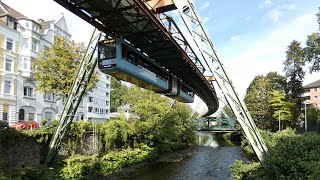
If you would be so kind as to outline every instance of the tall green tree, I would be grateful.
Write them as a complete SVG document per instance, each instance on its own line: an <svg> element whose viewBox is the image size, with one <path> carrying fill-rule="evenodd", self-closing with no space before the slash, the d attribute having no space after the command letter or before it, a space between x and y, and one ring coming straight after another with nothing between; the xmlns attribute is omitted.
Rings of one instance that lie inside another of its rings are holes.
<svg viewBox="0 0 320 180"><path fill-rule="evenodd" d="M307 37L306 45L305 50L305 60L310 64L309 71L310 69L310 73L320 71L320 33L313 33Z"/></svg>
<svg viewBox="0 0 320 180"><path fill-rule="evenodd" d="M305 59L310 65L309 70L310 68L310 73L315 72L319 72L320 70L320 34L319 32L315 32L313 33L307 37L306 46L304 50L305 50L305 55L306 53ZM319 27L319 29L318 29L320 32L320 9L319 7L319 12L316 14Z"/></svg>
<svg viewBox="0 0 320 180"><path fill-rule="evenodd" d="M118 107L127 103L124 97L128 92L128 87L122 84L121 85L121 81L116 79L117 78L112 77L111 80L111 85L110 102L110 111L112 112L116 112Z"/></svg>
<svg viewBox="0 0 320 180"><path fill-rule="evenodd" d="M284 68L285 76L287 80L287 90L286 88L287 95L287 99L291 102L295 104L295 105L292 109L292 119L293 117L292 126L293 128L296 127L299 118L301 113L302 104L303 98L302 100L301 96L304 92L303 86L302 85L305 72L303 69L304 67L304 53L303 49L298 41L295 40L290 43L286 52L286 60L282 63L284 64Z"/></svg>
<svg viewBox="0 0 320 180"><path fill-rule="evenodd" d="M267 129L276 130L277 125L275 120L272 116L274 110L270 105L269 101L273 96L273 91L276 90L280 91L284 91L286 83L284 77L280 75L276 72L270 72L265 76L259 75L254 78L247 89L247 92L244 100L253 118L256 122L257 126L262 129Z"/></svg>
<svg viewBox="0 0 320 180"><path fill-rule="evenodd" d="M281 117L280 120L282 121L291 122L292 120L292 115L291 111L292 107L296 104L286 101L285 98L285 93L280 91L275 90L275 91L272 92L273 96L269 101L271 107L274 109L272 117L278 120L279 116ZM287 124L289 124L288 122Z"/></svg>
<svg viewBox="0 0 320 180"><path fill-rule="evenodd" d="M84 55L84 44L75 43L74 41L68 41L65 37L56 37L55 41L49 49L43 48L38 57L38 58L33 61L34 72L34 76L38 83L37 85L37 89L43 92L53 92L59 95L66 95L68 94L75 79L82 60ZM87 90L94 88L98 78L96 73L94 73L88 85Z"/></svg>

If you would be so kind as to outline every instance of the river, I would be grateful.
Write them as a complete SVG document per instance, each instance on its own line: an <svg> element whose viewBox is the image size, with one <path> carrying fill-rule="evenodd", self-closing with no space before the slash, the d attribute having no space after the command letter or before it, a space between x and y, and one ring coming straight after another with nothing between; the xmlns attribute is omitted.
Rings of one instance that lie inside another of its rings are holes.
<svg viewBox="0 0 320 180"><path fill-rule="evenodd" d="M229 165L230 166L237 159L239 160L248 161L248 158L247 158L239 145L235 145L229 142L223 140L222 136L217 136L216 134L207 132L200 132L196 133L197 146L195 147L196 153L178 162L166 163L162 163L141 168L136 171L133 176L132 176L127 179L142 180L192 180L196 179L203 180L210 179L225 180L232 179Z"/></svg>

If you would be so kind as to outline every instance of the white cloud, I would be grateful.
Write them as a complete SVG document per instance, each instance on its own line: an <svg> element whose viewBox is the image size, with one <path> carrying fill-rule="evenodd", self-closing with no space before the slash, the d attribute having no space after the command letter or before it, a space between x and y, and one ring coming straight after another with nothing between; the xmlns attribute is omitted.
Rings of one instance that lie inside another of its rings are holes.
<svg viewBox="0 0 320 180"><path fill-rule="evenodd" d="M292 3L285 3L278 5L277 8L283 10L295 10L296 8L296 4Z"/></svg>
<svg viewBox="0 0 320 180"><path fill-rule="evenodd" d="M203 19L203 23L205 23L209 21L211 19L208 17L204 17Z"/></svg>
<svg viewBox="0 0 320 180"><path fill-rule="evenodd" d="M202 10L208 8L210 6L210 2L209 1L205 1L200 8L200 10Z"/></svg>
<svg viewBox="0 0 320 180"><path fill-rule="evenodd" d="M239 41L234 41L234 46L226 48L220 56L221 61L223 61L233 81L237 91L242 98L245 95L246 89L255 76L261 74L265 74L272 71L276 71L281 74L283 67L282 63L285 58L285 52L287 47L292 40L296 39L304 44L307 35L317 30L316 18L313 13L296 18L285 24L281 24L271 32L254 39L254 42L250 44L246 44L246 42L251 42L243 39ZM319 80L320 72L318 75L306 76L305 82L308 82L316 80L316 76ZM235 51L237 48L247 46L246 50L239 52Z"/></svg>
<svg viewBox="0 0 320 180"><path fill-rule="evenodd" d="M270 19L274 22L278 22L280 17L282 14L283 13L279 10L275 8L276 9L271 9L273 10L269 11L267 17Z"/></svg>
<svg viewBox="0 0 320 180"><path fill-rule="evenodd" d="M261 8L265 8L269 7L273 4L271 0L265 0L261 3L260 3L258 7Z"/></svg>
<svg viewBox="0 0 320 180"><path fill-rule="evenodd" d="M232 41L238 41L242 38L241 37L240 35L237 35L233 36L229 39Z"/></svg>

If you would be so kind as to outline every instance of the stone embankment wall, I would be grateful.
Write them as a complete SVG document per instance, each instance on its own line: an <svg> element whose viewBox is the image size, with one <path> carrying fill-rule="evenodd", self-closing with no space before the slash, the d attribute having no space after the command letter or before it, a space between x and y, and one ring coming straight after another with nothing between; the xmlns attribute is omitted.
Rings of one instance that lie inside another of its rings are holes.
<svg viewBox="0 0 320 180"><path fill-rule="evenodd" d="M13 137L9 139L1 139L0 142L0 167L4 172L8 172L12 171L16 169L22 168L26 166L30 166L39 165L40 163L40 144L36 142L37 141L33 138L29 137L24 137L18 136L20 137Z"/></svg>
<svg viewBox="0 0 320 180"><path fill-rule="evenodd" d="M0 130L0 171L9 172L14 171L14 170L28 166L34 166L44 162L46 156L49 149L49 143L51 138L51 134L47 141L40 143L37 142L37 137L30 137L26 135L12 131L4 132L4 130ZM98 140L97 136L94 136L92 132L86 132L82 143L78 142L75 154L89 155L98 153ZM58 154L69 156L68 150L65 145Z"/></svg>

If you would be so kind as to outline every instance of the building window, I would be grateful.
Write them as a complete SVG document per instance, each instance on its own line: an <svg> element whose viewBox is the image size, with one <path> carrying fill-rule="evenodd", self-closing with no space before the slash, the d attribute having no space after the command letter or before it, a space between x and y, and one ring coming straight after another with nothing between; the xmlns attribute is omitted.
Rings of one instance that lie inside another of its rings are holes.
<svg viewBox="0 0 320 180"><path fill-rule="evenodd" d="M106 97L109 97L109 93L107 91L106 93Z"/></svg>
<svg viewBox="0 0 320 180"><path fill-rule="evenodd" d="M8 119L8 115L9 105L3 105L3 120L7 121Z"/></svg>
<svg viewBox="0 0 320 180"><path fill-rule="evenodd" d="M30 87L26 86L28 87L24 87L24 96L27 97L33 97L33 89L34 88Z"/></svg>
<svg viewBox="0 0 320 180"><path fill-rule="evenodd" d="M11 59L6 58L5 65L5 70L9 72L12 72L13 62Z"/></svg>
<svg viewBox="0 0 320 180"><path fill-rule="evenodd" d="M92 107L89 106L88 108L88 112L92 112Z"/></svg>
<svg viewBox="0 0 320 180"><path fill-rule="evenodd" d="M28 49L29 47L29 38L23 38L25 39L24 48Z"/></svg>
<svg viewBox="0 0 320 180"><path fill-rule="evenodd" d="M39 32L39 26L35 25L34 24L33 29L34 31Z"/></svg>
<svg viewBox="0 0 320 180"><path fill-rule="evenodd" d="M93 97L90 97L89 95L89 102L92 102L93 101Z"/></svg>
<svg viewBox="0 0 320 180"><path fill-rule="evenodd" d="M23 58L23 69L26 70L28 69L29 59L27 58Z"/></svg>
<svg viewBox="0 0 320 180"><path fill-rule="evenodd" d="M52 112L45 112L45 119L49 121L53 120L52 119Z"/></svg>
<svg viewBox="0 0 320 180"><path fill-rule="evenodd" d="M51 93L45 92L44 96L44 100L49 101L55 101L55 93Z"/></svg>
<svg viewBox="0 0 320 180"><path fill-rule="evenodd" d="M10 28L14 29L14 20L12 18L8 18L8 20L7 24Z"/></svg>
<svg viewBox="0 0 320 180"><path fill-rule="evenodd" d="M11 94L12 84L11 86L11 81L5 80L4 83L4 93L7 94Z"/></svg>
<svg viewBox="0 0 320 180"><path fill-rule="evenodd" d="M37 52L38 52L39 46L39 41L34 39L32 39L32 51Z"/></svg>
<svg viewBox="0 0 320 180"><path fill-rule="evenodd" d="M28 120L34 120L35 114L33 113L29 113L28 116Z"/></svg>
<svg viewBox="0 0 320 180"><path fill-rule="evenodd" d="M29 28L29 23L26 23L26 28Z"/></svg>
<svg viewBox="0 0 320 180"><path fill-rule="evenodd" d="M12 51L13 49L13 40L9 38L7 38L6 45L6 49Z"/></svg>

